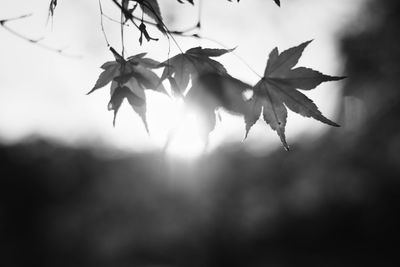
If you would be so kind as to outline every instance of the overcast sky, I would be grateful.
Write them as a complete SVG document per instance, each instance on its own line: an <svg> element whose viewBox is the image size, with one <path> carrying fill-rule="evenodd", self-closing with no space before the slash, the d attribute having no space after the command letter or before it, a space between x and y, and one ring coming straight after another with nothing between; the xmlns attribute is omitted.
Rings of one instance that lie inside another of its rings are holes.
<svg viewBox="0 0 400 267"><path fill-rule="evenodd" d="M158 148L162 147L168 133L174 111L166 98L149 93L148 118L152 135L148 136L137 115L126 104L120 111L116 128L112 128L112 113L107 110L109 90L105 88L89 96L85 95L93 86L101 70L98 66L113 58L106 47L100 26L98 1L61 0L56 10L52 26L46 24L49 0L26 1L2 0L0 4L0 19L32 13L32 17L7 24L21 33L32 38L46 37L42 42L55 48L65 48L68 53L81 56L80 58L66 57L40 48L15 37L0 27L0 138L5 142L16 142L22 138L36 134L70 143L89 141L93 143L101 142L114 147L136 151ZM343 63L338 44L343 33L357 27L355 18L365 0L283 0L280 10L271 0L244 0L238 3L221 0L202 0L202 34L230 47L237 46L236 53L262 75L269 52L277 45L281 51L310 39L315 40L306 50L299 64L314 68L331 75L343 75ZM172 29L182 29L193 25L196 21L199 6L182 5L173 0L159 0L165 22ZM215 147L224 142L241 141L244 133L243 119L224 114L215 132L211 136L211 145ZM139 36L132 27L126 33L127 53L132 54L148 51L150 56L161 61L167 59L168 43L155 29L150 30L151 34L163 39L156 43L150 43L140 47L137 40ZM328 118L336 119L335 109L342 82L335 82L322 85L308 94ZM292 143L299 137L318 135L330 127L290 112L287 127L288 142ZM266 151L279 145L279 138L269 127L260 121L252 130L248 139L243 145L250 149L255 148ZM232 55L225 55L221 60L231 74L251 84L257 83L257 77L242 62ZM112 45L120 48L119 25L105 20L105 29ZM178 38L179 45L185 50L193 46L218 47L214 42ZM107 14L118 19L118 12L110 0L103 0L103 8ZM171 55L177 54L177 49L172 45Z"/></svg>

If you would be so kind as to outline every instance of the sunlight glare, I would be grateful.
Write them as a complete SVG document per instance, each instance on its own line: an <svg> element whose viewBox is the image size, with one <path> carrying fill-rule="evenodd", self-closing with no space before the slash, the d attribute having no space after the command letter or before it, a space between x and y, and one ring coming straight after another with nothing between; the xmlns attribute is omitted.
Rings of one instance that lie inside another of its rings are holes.
<svg viewBox="0 0 400 267"><path fill-rule="evenodd" d="M148 111L148 116L151 123L150 127L151 137L159 148L164 148L169 156L176 157L182 159L193 159L198 157L205 151L206 143L201 136L203 126L195 112L188 107L184 105L183 100L172 99L167 97L151 96L149 100L149 105L151 105Z"/></svg>
<svg viewBox="0 0 400 267"><path fill-rule="evenodd" d="M199 122L197 117L195 113L188 114L181 114L183 118L181 122L177 126L174 132L172 132L170 141L167 148L167 152L169 155L185 159L192 159L197 157L201 155L204 151L206 147L206 143L199 134L202 130L202 126Z"/></svg>

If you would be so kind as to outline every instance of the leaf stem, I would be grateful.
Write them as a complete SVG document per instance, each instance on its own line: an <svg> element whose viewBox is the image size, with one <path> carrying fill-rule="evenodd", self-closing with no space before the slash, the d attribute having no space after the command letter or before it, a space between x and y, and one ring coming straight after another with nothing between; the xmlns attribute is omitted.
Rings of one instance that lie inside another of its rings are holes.
<svg viewBox="0 0 400 267"><path fill-rule="evenodd" d="M180 51L182 53L184 53L179 44L170 32L169 28L166 25L163 21L159 16L152 6L151 5L147 5L147 3L143 2L140 3L143 5L153 12L153 13L159 21L160 24L161 22L161 26L164 27L165 30L167 34L169 34L171 38L177 47ZM155 25L158 26L158 24Z"/></svg>
<svg viewBox="0 0 400 267"><path fill-rule="evenodd" d="M215 39L203 36L197 35L197 34L195 35L183 35L183 37L189 37L202 39L207 40L213 42L218 45L228 50L231 50L231 48L230 48L219 41L215 40ZM231 53L238 59L252 72L261 79L264 77L262 76L255 71L244 59L233 50Z"/></svg>
<svg viewBox="0 0 400 267"><path fill-rule="evenodd" d="M102 9L101 0L99 0L100 17L101 29L105 40L107 45L107 47L111 47L107 37L106 33L104 29L103 18L104 14Z"/></svg>
<svg viewBox="0 0 400 267"><path fill-rule="evenodd" d="M121 23L120 27L121 41L121 54L124 59L125 50L124 41L124 14L122 10L121 9L120 19ZM124 2L128 0L122 0L122 6L124 6Z"/></svg>

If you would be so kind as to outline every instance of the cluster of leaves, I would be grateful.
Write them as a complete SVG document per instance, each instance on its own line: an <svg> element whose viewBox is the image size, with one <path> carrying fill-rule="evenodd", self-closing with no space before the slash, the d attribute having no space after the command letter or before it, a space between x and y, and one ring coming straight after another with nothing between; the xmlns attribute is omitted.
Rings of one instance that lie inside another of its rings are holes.
<svg viewBox="0 0 400 267"><path fill-rule="evenodd" d="M172 97L182 97L187 103L201 111L206 126L203 134L206 139L209 133L214 129L216 122L216 110L221 108L244 117L246 138L252 126L259 120L261 113L264 120L279 136L284 147L289 149L285 136L285 128L287 121L287 108L303 116L312 118L332 126L339 126L321 114L314 102L307 97L299 90L312 90L323 82L340 80L344 77L329 76L309 68L301 67L295 68L305 48L312 42L308 41L279 53L278 48L273 49L269 55L264 74L256 85L252 86L231 76L222 64L214 59L234 50L232 49L216 49L197 47L189 49L161 62L145 57L145 53L137 54L126 59L111 47L115 60L104 63L101 67L103 71L89 94L111 83L110 93L111 97L107 108L114 111L114 126L117 113L125 98L133 109L141 118L147 131L146 108L146 97L145 90L152 90L169 95L164 87L163 83L169 81ZM129 20L135 23L134 11L139 6L142 11L141 25L136 27L140 30L141 35L140 44L143 34L148 40L154 40L147 33L143 14L148 16L162 33L173 36L163 22L159 6L157 0L122 0L121 3L112 0L117 4L125 18L124 24ZM53 0L49 8L52 15L57 2ZM249 90L253 96L246 100L243 94ZM153 69L162 69L162 74L159 78ZM193 0L185 0L190 4L194 5ZM274 0L275 4L280 5L280 1ZM130 2L134 2L134 6L130 6ZM180 4L185 1L177 0Z"/></svg>
<svg viewBox="0 0 400 267"><path fill-rule="evenodd" d="M258 120L261 113L265 122L278 133L285 148L289 149L285 137L285 130L287 114L287 108L305 117L311 117L324 123L334 126L339 125L324 117L313 102L297 89L306 90L314 89L323 82L339 80L343 78L325 75L317 71L303 67L293 68L300 58L304 49L310 42L309 41L280 53L276 47L270 54L264 76L255 86L251 86L229 75L223 65L210 58L220 56L231 51L226 49L206 49L199 47L192 48L183 53L179 54L164 62L160 63L148 58L144 58L144 54L135 55L125 60L113 50L117 60L103 64L103 71L90 93L102 87L111 82L111 99L109 103L109 109L114 111L114 120L122 101L126 98L132 107L141 117L147 129L146 114L146 102L144 90L149 89L163 93L167 93L162 83L165 79L169 81L174 95L184 97L186 101L200 110L206 123L206 126L203 133L205 137L214 129L216 121L215 111L219 108L244 116L247 136L250 129ZM151 69L160 67L165 68L160 79ZM245 99L242 94L249 89L254 93L251 99ZM187 94L184 95L191 79L192 85Z"/></svg>
<svg viewBox="0 0 400 267"><path fill-rule="evenodd" d="M167 93L159 78L152 70L159 67L160 63L152 59L145 57L146 53L142 53L125 59L115 50L111 46L110 51L114 54L115 60L104 63L101 67L104 71L100 75L94 87L88 94L92 93L98 89L103 87L111 82L111 86L110 90L111 98L108 105L108 109L114 111L114 118L113 123L115 126L115 122L118 111L124 99L126 99L132 107L135 112L141 117L147 131L148 131L146 116L146 96L144 92L145 89L151 89L163 93Z"/></svg>

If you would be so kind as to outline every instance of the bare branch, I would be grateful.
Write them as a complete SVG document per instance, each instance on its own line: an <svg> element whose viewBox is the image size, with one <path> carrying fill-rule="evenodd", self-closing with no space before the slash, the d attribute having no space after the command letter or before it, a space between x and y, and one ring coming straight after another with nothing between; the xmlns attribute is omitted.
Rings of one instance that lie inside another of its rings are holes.
<svg viewBox="0 0 400 267"><path fill-rule="evenodd" d="M101 3L101 0L99 0L100 17L101 29L105 40L108 48L109 46L110 48L110 44L108 40L107 36L104 29L103 18L104 15Z"/></svg>
<svg viewBox="0 0 400 267"><path fill-rule="evenodd" d="M40 42L45 38L43 37L34 39L26 36L16 31L12 28L5 24L11 21L13 21L26 18L31 16L31 14L25 14L27 15L22 15L20 16L7 19L0 20L0 26L2 27L10 33L17 37L35 45L46 50L50 51L55 52L64 56L71 57L79 58L82 56L70 54L65 52L64 49L60 49L49 46L42 43Z"/></svg>

